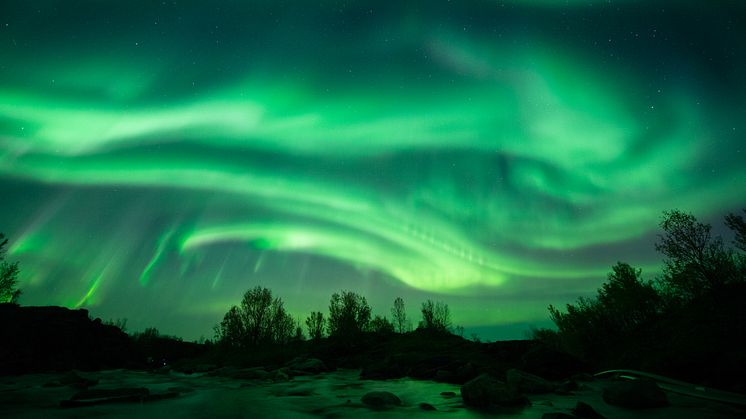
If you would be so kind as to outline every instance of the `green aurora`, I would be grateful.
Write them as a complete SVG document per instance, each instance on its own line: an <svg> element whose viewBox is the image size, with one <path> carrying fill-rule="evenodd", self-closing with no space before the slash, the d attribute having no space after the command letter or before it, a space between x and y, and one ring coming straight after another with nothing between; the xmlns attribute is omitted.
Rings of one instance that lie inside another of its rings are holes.
<svg viewBox="0 0 746 419"><path fill-rule="evenodd" d="M316 2L225 1L108 2L91 1L3 1L0 12L0 228L11 240L9 259L21 262L22 304L84 307L102 318L128 318L131 330L149 326L190 339L211 334L211 328L246 289L258 284L271 288L300 319L313 310L325 311L332 292L347 288L367 295L375 313L387 314L395 297L403 296L413 319L426 297L449 303L455 322L486 338L521 338L528 325L547 326L547 304L560 305L595 291L617 259L628 261L653 278L660 263L653 246L662 209L680 208L712 222L744 205L746 178L743 132L746 128L746 7L739 2L547 1Z"/></svg>

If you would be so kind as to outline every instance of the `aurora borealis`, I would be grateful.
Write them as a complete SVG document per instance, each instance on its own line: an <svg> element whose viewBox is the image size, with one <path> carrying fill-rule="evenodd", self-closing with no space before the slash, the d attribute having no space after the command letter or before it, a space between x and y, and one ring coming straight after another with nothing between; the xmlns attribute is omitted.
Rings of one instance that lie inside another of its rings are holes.
<svg viewBox="0 0 746 419"><path fill-rule="evenodd" d="M366 295L375 314L388 314L395 297L402 295L412 318L426 297L449 303L454 322L487 338L521 338L528 324L547 325L547 304L560 305L594 292L616 260L627 261L653 276L661 261L653 246L661 211L678 207L716 224L723 214L741 209L746 199L746 82L746 7L739 2L553 1L320 1L132 2L2 1L0 16L0 229L10 240L9 259L20 261L22 304L84 307L101 318L127 318L131 330L149 326L190 339L205 336L246 289L258 284L271 288L300 319L314 310L325 312L331 293L346 288Z"/></svg>

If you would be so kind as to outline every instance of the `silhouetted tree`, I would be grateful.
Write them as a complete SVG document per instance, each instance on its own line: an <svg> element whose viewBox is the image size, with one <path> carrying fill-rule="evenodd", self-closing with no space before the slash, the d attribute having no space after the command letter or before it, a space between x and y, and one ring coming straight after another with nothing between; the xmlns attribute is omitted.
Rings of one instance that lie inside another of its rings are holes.
<svg viewBox="0 0 746 419"><path fill-rule="evenodd" d="M330 299L328 327L330 336L353 337L358 334L367 329L371 316L371 310L365 298L351 291L342 291L342 294L334 293Z"/></svg>
<svg viewBox="0 0 746 419"><path fill-rule="evenodd" d="M621 340L628 340L629 336L648 329L656 319L661 307L660 297L652 283L640 280L641 270L635 269L626 263L618 262L613 268L595 298L580 297L575 304L568 304L564 313L553 306L549 306L550 316L559 329L559 333L568 350L580 356L590 357L616 350L616 343Z"/></svg>
<svg viewBox="0 0 746 419"><path fill-rule="evenodd" d="M115 320L113 319L103 322L103 324L116 327L117 328L123 332L126 333L127 327L127 319L125 318L118 318Z"/></svg>
<svg viewBox="0 0 746 419"><path fill-rule="evenodd" d="M316 341L320 340L323 336L325 325L325 321L323 313L314 311L306 318L305 322L308 330L309 336L311 339Z"/></svg>
<svg viewBox="0 0 746 419"><path fill-rule="evenodd" d="M407 326L407 318L403 299L401 297L397 297L394 301L394 305L391 311L393 323L398 333L405 333Z"/></svg>
<svg viewBox="0 0 746 419"><path fill-rule="evenodd" d="M241 302L240 313L245 334L244 339L249 346L255 346L266 341L270 340L272 332L273 316L272 304L273 300L271 290L260 286L257 286L246 291Z"/></svg>
<svg viewBox="0 0 746 419"><path fill-rule="evenodd" d="M294 342L295 341L304 341L305 339L305 335L304 335L300 320L295 321L295 333L293 337Z"/></svg>
<svg viewBox="0 0 746 419"><path fill-rule="evenodd" d="M226 345L236 347L240 346L245 340L245 331L239 308L234 304L225 315L219 326L216 329L215 340Z"/></svg>
<svg viewBox="0 0 746 419"><path fill-rule="evenodd" d="M420 328L427 330L442 332L448 331L451 326L450 311L448 305L442 302L434 302L429 299L423 303L421 308L422 320L420 323Z"/></svg>
<svg viewBox="0 0 746 419"><path fill-rule="evenodd" d="M233 346L255 347L266 344L283 344L292 339L296 330L296 323L290 315L285 311L283 301L278 297L274 299L269 289L258 286L246 291L239 307L234 306L227 312L216 333L216 339L221 342Z"/></svg>
<svg viewBox="0 0 746 419"><path fill-rule="evenodd" d="M384 316L377 315L370 321L370 331L381 334L387 334L394 333L394 325Z"/></svg>
<svg viewBox="0 0 746 419"><path fill-rule="evenodd" d="M698 222L694 216L677 210L664 211L664 217L660 224L664 232L660 237L655 249L665 255L663 275L660 279L661 287L671 299L686 301L736 279L737 271L733 253L725 248L720 237L711 237L711 225ZM738 226L738 218L731 218L731 222Z"/></svg>
<svg viewBox="0 0 746 419"><path fill-rule="evenodd" d="M626 263L619 262L612 267L612 272L608 274L607 281L598 292L598 300L606 314L610 319L609 321L615 329L622 333L630 332L642 325L650 323L661 310L661 300L660 296L650 281L642 281L641 276L641 269L635 269Z"/></svg>
<svg viewBox="0 0 746 419"><path fill-rule="evenodd" d="M725 218L725 222L728 227L733 231L735 235L733 243L735 247L744 252L746 252L746 223L742 216L730 213ZM741 210L746 214L746 209Z"/></svg>
<svg viewBox="0 0 746 419"><path fill-rule="evenodd" d="M463 338L464 336L465 330L463 326L461 325L459 325L454 328L454 334L458 336Z"/></svg>
<svg viewBox="0 0 746 419"><path fill-rule="evenodd" d="M2 233L0 233L0 303L6 302L17 303L21 293L21 291L16 288L17 284L17 277L19 272L18 263L16 262L10 263L5 260L5 255L6 251L5 247L8 241Z"/></svg>
<svg viewBox="0 0 746 419"><path fill-rule="evenodd" d="M153 327L147 327L143 332L138 335L141 339L151 339L156 338L161 336L161 335L157 328Z"/></svg>
<svg viewBox="0 0 746 419"><path fill-rule="evenodd" d="M665 212L661 225L663 232L656 247L664 256L664 271L655 284L641 280L641 272L624 263L617 263L594 298L582 297L562 311L549 305L550 316L559 329L555 336L550 330L533 333L536 339L571 352L596 368L625 368L650 370L690 381L712 381L727 385L740 384L746 371L741 342L746 341L746 311L742 308L746 296L746 257L743 253L746 224L741 216L731 214L726 217L726 223L735 233L734 245L741 253L725 246L721 238L712 236L710 225L698 222L694 216L675 210Z"/></svg>
<svg viewBox="0 0 746 419"><path fill-rule="evenodd" d="M285 311L284 304L280 298L274 298L270 307L272 315L268 334L270 338L262 343L285 344L293 338L296 330L296 323L290 314Z"/></svg>

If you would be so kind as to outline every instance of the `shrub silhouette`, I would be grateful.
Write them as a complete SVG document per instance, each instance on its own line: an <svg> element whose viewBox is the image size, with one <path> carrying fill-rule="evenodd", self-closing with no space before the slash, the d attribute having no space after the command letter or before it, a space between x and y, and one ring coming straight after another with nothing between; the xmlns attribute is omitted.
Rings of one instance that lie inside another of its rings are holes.
<svg viewBox="0 0 746 419"><path fill-rule="evenodd" d="M21 293L21 291L16 288L19 270L17 262L10 263L5 260L6 251L5 246L7 245L8 241L2 233L0 233L0 303L17 303Z"/></svg>

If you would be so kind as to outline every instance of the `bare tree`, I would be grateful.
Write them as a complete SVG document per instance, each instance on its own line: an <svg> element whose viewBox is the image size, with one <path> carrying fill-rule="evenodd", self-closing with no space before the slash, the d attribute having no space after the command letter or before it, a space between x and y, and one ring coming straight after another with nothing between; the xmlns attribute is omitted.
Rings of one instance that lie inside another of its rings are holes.
<svg viewBox="0 0 746 419"><path fill-rule="evenodd" d="M328 326L330 336L341 336L349 338L363 331L367 330L371 317L371 310L365 298L351 291L342 291L342 294L334 293L330 299Z"/></svg>
<svg viewBox="0 0 746 419"><path fill-rule="evenodd" d="M324 318L323 313L314 311L306 318L305 322L308 329L309 337L313 340L317 341L323 337L325 322Z"/></svg>
<svg viewBox="0 0 746 419"><path fill-rule="evenodd" d="M742 216L731 213L725 217L725 222L728 227L735 233L735 237L733 243L735 247L746 253L746 223ZM746 209L743 209L743 212L746 213Z"/></svg>
<svg viewBox="0 0 746 419"><path fill-rule="evenodd" d="M225 315L223 320L216 330L216 338L220 341L232 346L254 347L266 344L284 344L291 340L295 332L296 323L286 311L283 302L279 297L273 298L269 289L258 286L247 291L243 297L240 306L233 306Z"/></svg>
<svg viewBox="0 0 746 419"><path fill-rule="evenodd" d="M404 333L407 328L407 318L403 299L401 297L397 297L394 301L394 305L391 311L394 326L395 326L398 333Z"/></svg>
<svg viewBox="0 0 746 419"><path fill-rule="evenodd" d="M732 280L736 274L732 250L726 249L720 237L713 237L711 233L711 225L699 222L693 215L677 210L664 212L660 225L664 232L659 237L659 242L655 244L656 249L665 256L663 277L660 282L668 295L677 299L687 300ZM736 219L730 221L736 224Z"/></svg>
<svg viewBox="0 0 746 419"><path fill-rule="evenodd" d="M451 326L450 311L448 305L440 301L434 302L428 299L427 301L423 303L421 308L422 320L420 323L420 327L426 330L429 330L443 332L448 331Z"/></svg>

